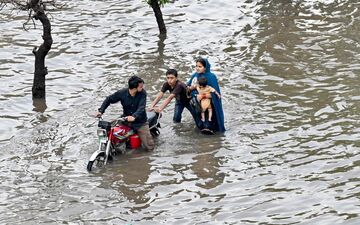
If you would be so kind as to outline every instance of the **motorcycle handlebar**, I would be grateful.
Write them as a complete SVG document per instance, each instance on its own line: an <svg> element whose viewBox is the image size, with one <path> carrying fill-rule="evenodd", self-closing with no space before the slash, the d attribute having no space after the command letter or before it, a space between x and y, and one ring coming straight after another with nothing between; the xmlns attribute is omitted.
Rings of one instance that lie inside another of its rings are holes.
<svg viewBox="0 0 360 225"><path fill-rule="evenodd" d="M127 117L121 117L115 120L118 122L127 122ZM102 118L104 117L100 116L98 117L97 117L99 121L102 121L104 119Z"/></svg>
<svg viewBox="0 0 360 225"><path fill-rule="evenodd" d="M121 122L126 122L127 121L127 117L123 117L116 119Z"/></svg>

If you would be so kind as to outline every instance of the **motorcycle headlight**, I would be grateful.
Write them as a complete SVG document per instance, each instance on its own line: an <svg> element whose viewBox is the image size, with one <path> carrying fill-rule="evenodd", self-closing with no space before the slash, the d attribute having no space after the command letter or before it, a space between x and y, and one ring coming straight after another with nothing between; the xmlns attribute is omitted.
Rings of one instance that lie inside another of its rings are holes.
<svg viewBox="0 0 360 225"><path fill-rule="evenodd" d="M102 137L106 137L106 130L104 129L98 129L97 131L97 135Z"/></svg>

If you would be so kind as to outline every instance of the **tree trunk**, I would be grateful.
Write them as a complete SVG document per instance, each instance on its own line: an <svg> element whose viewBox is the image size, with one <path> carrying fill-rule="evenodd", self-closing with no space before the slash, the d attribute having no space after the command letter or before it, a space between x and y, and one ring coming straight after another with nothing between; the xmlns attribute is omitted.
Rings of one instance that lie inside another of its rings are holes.
<svg viewBox="0 0 360 225"><path fill-rule="evenodd" d="M32 90L32 94L33 98L45 98L46 93L45 90L45 77L48 73L45 64L45 58L47 54L51 48L53 42L51 34L51 25L49 20L47 16L44 12L43 7L38 4L40 0L33 0L28 3L28 6L34 10L34 19L40 20L43 26L43 32L42 39L43 37L43 42L37 50L36 46L33 50L33 54L35 55L35 65L33 85Z"/></svg>
<svg viewBox="0 0 360 225"><path fill-rule="evenodd" d="M151 6L154 12L159 29L160 33L161 34L163 35L167 33L166 29L162 14L158 1L159 0L151 0Z"/></svg>

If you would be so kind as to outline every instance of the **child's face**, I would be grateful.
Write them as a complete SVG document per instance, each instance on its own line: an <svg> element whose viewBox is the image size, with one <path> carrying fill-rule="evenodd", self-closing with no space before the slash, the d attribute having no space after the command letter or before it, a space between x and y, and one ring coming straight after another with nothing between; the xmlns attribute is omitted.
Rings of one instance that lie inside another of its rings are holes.
<svg viewBox="0 0 360 225"><path fill-rule="evenodd" d="M197 62L196 65L196 72L199 73L205 73L206 68L199 62Z"/></svg>
<svg viewBox="0 0 360 225"><path fill-rule="evenodd" d="M172 74L169 74L167 75L166 76L167 83L171 86L174 86L176 84L177 78L176 76Z"/></svg>

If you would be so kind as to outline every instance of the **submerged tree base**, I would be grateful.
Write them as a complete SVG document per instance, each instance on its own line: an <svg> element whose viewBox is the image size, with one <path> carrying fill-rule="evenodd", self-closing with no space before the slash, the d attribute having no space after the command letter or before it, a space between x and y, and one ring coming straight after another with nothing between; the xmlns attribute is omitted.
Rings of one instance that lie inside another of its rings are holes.
<svg viewBox="0 0 360 225"><path fill-rule="evenodd" d="M33 19L40 20L43 26L43 42L38 49L36 48L33 49L33 53L35 56L35 65L34 78L32 92L33 98L45 98L46 93L45 90L45 77L48 73L47 69L45 66L45 58L51 48L53 42L51 34L51 26L50 22L48 18L44 12L44 6L38 2L40 1L33 0L32 3L35 4L36 1L37 5L32 5L32 9L35 13Z"/></svg>

